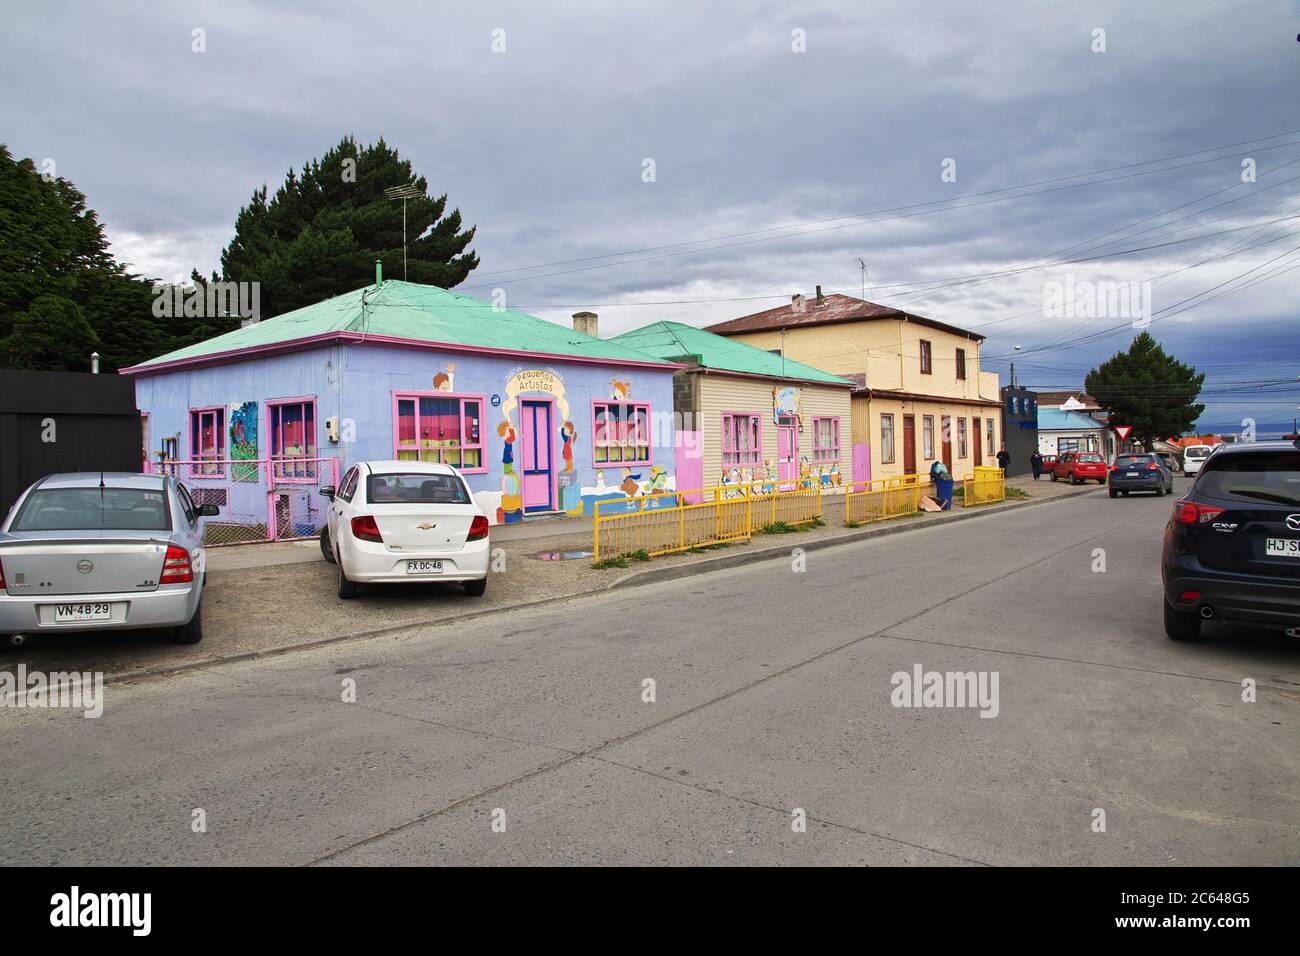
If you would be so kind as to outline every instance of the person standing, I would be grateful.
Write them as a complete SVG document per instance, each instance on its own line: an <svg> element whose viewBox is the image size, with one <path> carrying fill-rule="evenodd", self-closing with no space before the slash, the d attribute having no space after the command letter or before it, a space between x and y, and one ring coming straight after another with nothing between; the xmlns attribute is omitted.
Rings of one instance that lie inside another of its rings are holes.
<svg viewBox="0 0 1300 956"><path fill-rule="evenodd" d="M1030 462L1034 480L1037 481L1042 473L1043 465L1043 459L1039 451L1035 450L1031 456Z"/></svg>
<svg viewBox="0 0 1300 956"><path fill-rule="evenodd" d="M996 456L999 467L1003 470L1005 476L1010 460L1010 456L1006 449L1005 444L1002 444L999 451Z"/></svg>

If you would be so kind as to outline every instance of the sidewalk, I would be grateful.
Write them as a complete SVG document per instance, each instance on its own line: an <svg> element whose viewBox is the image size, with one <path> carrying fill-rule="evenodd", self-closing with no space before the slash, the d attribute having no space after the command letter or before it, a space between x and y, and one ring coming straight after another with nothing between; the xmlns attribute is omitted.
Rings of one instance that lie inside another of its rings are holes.
<svg viewBox="0 0 1300 956"><path fill-rule="evenodd" d="M504 555L504 571L490 575L486 595L469 599L458 585L429 583L365 588L358 599L344 602L336 597L336 567L323 560L316 540L212 549L208 553L209 577L204 599L204 640L193 646L171 644L166 633L141 631L33 636L22 649L5 652L0 665L7 669L25 662L29 669L103 671L110 680L150 675L223 661L282 653L305 646L364 637L401 640L408 628L504 610L545 604L607 589L667 579L789 554L795 548L815 550L865 538L899 533L944 521L965 520L1077 494L1105 493L1098 485L1082 487L1014 479L1008 485L1028 488L1034 500L1019 500L875 522L857 529L843 527L843 497L827 496L823 501L824 527L782 535L756 535L751 541L705 552L668 555L645 562L631 561L628 568L593 569L591 519L552 519L492 530L493 545ZM556 559L569 552L573 559Z"/></svg>

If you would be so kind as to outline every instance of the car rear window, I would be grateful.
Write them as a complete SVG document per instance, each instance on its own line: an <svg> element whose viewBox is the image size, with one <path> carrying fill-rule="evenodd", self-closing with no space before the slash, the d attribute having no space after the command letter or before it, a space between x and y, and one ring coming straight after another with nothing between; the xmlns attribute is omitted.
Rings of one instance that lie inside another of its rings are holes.
<svg viewBox="0 0 1300 956"><path fill-rule="evenodd" d="M28 496L11 526L10 531L96 530L134 530L167 531L171 528L169 512L163 490L87 487L38 489Z"/></svg>
<svg viewBox="0 0 1300 956"><path fill-rule="evenodd" d="M1102 461L1101 456L1094 454L1082 454L1077 457L1076 461L1091 463L1098 463Z"/></svg>
<svg viewBox="0 0 1300 956"><path fill-rule="evenodd" d="M1262 453L1226 454L1216 456L1207 463L1198 476L1195 487L1197 492L1212 497L1247 502L1272 502L1291 506L1300 505L1300 450Z"/></svg>
<svg viewBox="0 0 1300 956"><path fill-rule="evenodd" d="M1116 460L1116 465L1134 465L1150 463L1153 460L1147 455L1120 455Z"/></svg>
<svg viewBox="0 0 1300 956"><path fill-rule="evenodd" d="M1192 447L1185 450L1184 455L1191 458L1206 458L1210 450L1200 447Z"/></svg>
<svg viewBox="0 0 1300 956"><path fill-rule="evenodd" d="M388 474L373 474L367 477L367 500L373 504L394 503L427 504L470 504L470 496L462 480L456 475L443 475L423 473L392 473Z"/></svg>

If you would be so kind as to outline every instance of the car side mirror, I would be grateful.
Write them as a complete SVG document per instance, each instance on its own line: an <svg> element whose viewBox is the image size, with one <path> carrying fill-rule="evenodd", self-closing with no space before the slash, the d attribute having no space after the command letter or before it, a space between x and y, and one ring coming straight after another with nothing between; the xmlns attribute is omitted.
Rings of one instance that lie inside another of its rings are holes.
<svg viewBox="0 0 1300 956"><path fill-rule="evenodd" d="M333 500L336 495L336 490L335 486L323 486L318 489L320 494L328 499Z"/></svg>
<svg viewBox="0 0 1300 956"><path fill-rule="evenodd" d="M217 505L208 503L198 506L198 515L201 517L217 517L219 514L219 509Z"/></svg>

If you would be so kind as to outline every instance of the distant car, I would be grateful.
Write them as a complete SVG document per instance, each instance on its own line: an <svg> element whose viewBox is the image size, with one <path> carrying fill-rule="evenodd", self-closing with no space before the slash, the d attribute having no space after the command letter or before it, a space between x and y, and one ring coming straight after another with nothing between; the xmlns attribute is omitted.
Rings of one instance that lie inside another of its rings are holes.
<svg viewBox="0 0 1300 956"><path fill-rule="evenodd" d="M338 488L322 487L320 493L331 500L326 525L320 532L322 553L338 566L337 596L346 600L356 597L359 584L429 581L461 582L467 595L480 596L485 592L489 567L489 522L456 469L444 464L410 461L358 462L347 471Z"/></svg>
<svg viewBox="0 0 1300 956"><path fill-rule="evenodd" d="M171 628L177 643L197 643L202 637L201 601L205 580L202 518L218 514L215 505L196 506L186 487L171 476L95 472L46 476L23 492L0 527L0 634L21 638L29 634L90 630Z"/></svg>
<svg viewBox="0 0 1300 956"><path fill-rule="evenodd" d="M1106 484L1108 473L1106 462L1100 454L1091 452L1068 452L1057 457L1051 466L1049 474L1052 481L1067 480L1073 485L1088 480L1095 480L1100 484Z"/></svg>
<svg viewBox="0 0 1300 956"><path fill-rule="evenodd" d="M1179 456L1175 454L1166 452L1159 453L1161 459L1165 465L1173 474L1178 474L1183 470Z"/></svg>
<svg viewBox="0 0 1300 956"><path fill-rule="evenodd" d="M1174 513L1165 530L1162 563L1165 629L1170 639L1191 640L1199 636L1202 621L1212 619L1284 627L1291 636L1300 636L1300 443L1269 441L1220 446L1203 464L1201 472L1189 492L1174 504Z"/></svg>
<svg viewBox="0 0 1300 956"><path fill-rule="evenodd" d="M1188 445L1183 452L1183 469L1185 474L1194 475L1199 472L1203 463L1213 451L1215 446L1203 445Z"/></svg>
<svg viewBox="0 0 1300 956"><path fill-rule="evenodd" d="M1117 456L1115 464L1111 466L1108 479L1109 494L1112 498L1138 491L1151 491L1158 497L1173 492L1173 473L1160 455L1152 453L1129 453Z"/></svg>

